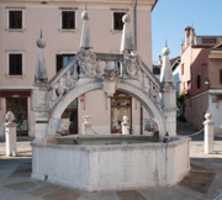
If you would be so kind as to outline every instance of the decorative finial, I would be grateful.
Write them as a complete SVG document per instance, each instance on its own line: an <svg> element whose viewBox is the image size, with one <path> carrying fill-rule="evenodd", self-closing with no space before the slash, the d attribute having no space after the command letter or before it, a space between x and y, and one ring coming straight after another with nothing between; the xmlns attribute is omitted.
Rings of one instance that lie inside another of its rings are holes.
<svg viewBox="0 0 222 200"><path fill-rule="evenodd" d="M171 83L173 83L173 78L172 71L169 58L170 50L168 47L164 47L162 51L162 65L161 69L160 82L162 83L166 82Z"/></svg>
<svg viewBox="0 0 222 200"><path fill-rule="evenodd" d="M88 13L86 9L82 12L81 17L83 22L82 23L81 39L80 40L80 48L88 49L91 48L90 34L89 19Z"/></svg>
<svg viewBox="0 0 222 200"><path fill-rule="evenodd" d="M39 37L36 42L38 49L37 60L35 74L35 83L47 83L48 79L46 66L44 53L44 49L46 45L46 41L43 38L43 33L41 29Z"/></svg>
<svg viewBox="0 0 222 200"><path fill-rule="evenodd" d="M168 56L170 53L170 49L168 47L164 47L162 51L163 56Z"/></svg>
<svg viewBox="0 0 222 200"><path fill-rule="evenodd" d="M170 49L168 47L168 42L166 39L165 44L165 46L162 51L163 56L169 55L170 53Z"/></svg>
<svg viewBox="0 0 222 200"><path fill-rule="evenodd" d="M130 18L129 14L127 14L123 16L122 20L124 24L122 34L122 38L121 43L120 52L129 51L133 50L133 41L132 34L130 28Z"/></svg>
<svg viewBox="0 0 222 200"><path fill-rule="evenodd" d="M40 48L45 48L46 44L45 40L43 38L43 33L41 29L40 31L40 35L36 42L37 46Z"/></svg>

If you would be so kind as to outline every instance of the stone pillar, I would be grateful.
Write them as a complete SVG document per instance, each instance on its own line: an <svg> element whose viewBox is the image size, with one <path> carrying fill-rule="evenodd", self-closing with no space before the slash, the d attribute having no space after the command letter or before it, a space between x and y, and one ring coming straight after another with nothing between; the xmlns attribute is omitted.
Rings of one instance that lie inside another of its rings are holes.
<svg viewBox="0 0 222 200"><path fill-rule="evenodd" d="M44 85L39 85L38 87L34 87L32 94L32 108L34 112L35 116L35 129L34 127L35 135L35 142L42 142L46 141L46 136L48 128L48 95L47 97L48 92L47 87Z"/></svg>
<svg viewBox="0 0 222 200"><path fill-rule="evenodd" d="M163 50L162 60L162 64L160 80L161 84L161 94L162 108L164 112L165 117L165 121L166 133L168 133L170 137L171 136L176 136L176 90L174 84L172 71L169 59L170 50L166 46Z"/></svg>
<svg viewBox="0 0 222 200"><path fill-rule="evenodd" d="M16 156L16 123L12 122L6 122L5 125L5 146L6 156Z"/></svg>
<svg viewBox="0 0 222 200"><path fill-rule="evenodd" d="M204 124L204 152L205 154L209 154L213 152L214 136L214 123L212 119L212 115L210 113L206 113L205 115L205 119L206 119L203 124Z"/></svg>
<svg viewBox="0 0 222 200"><path fill-rule="evenodd" d="M40 142L44 143L47 139L46 136L48 128L48 116L49 112L48 93L48 83L47 68L45 62L44 49L46 46L46 42L43 38L43 34L41 30L40 35L41 36L37 39L36 44L38 48L37 60L35 72L35 76L33 89L32 94L32 110L34 111L35 119L35 125L34 129L35 135L35 141L33 142Z"/></svg>

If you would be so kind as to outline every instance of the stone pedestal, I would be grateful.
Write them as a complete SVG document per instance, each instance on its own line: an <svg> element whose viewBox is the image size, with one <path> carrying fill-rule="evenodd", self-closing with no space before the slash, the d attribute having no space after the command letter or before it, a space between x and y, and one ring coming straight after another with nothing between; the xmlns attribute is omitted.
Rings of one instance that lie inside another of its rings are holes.
<svg viewBox="0 0 222 200"><path fill-rule="evenodd" d="M206 113L205 115L205 119L206 119L203 124L204 124L204 152L205 154L209 154L213 152L214 136L214 123L212 119L212 115L210 113Z"/></svg>
<svg viewBox="0 0 222 200"><path fill-rule="evenodd" d="M33 102L32 108L34 112L35 118L35 129L34 127L35 135L35 141L40 141L38 142L45 141L46 135L48 128L48 112L49 108L48 103L48 91L47 84L41 83L36 83L38 84L34 85L32 93L32 104Z"/></svg>
<svg viewBox="0 0 222 200"><path fill-rule="evenodd" d="M16 156L16 124L12 122L13 123L5 123L5 143L6 141L5 146L6 156Z"/></svg>

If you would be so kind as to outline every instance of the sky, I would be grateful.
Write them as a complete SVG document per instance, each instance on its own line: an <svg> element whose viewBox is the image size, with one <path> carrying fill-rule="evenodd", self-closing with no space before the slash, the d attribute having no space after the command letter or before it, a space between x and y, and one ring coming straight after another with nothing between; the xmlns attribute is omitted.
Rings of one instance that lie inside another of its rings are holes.
<svg viewBox="0 0 222 200"><path fill-rule="evenodd" d="M197 35L222 35L222 0L159 0L156 6L153 11L152 15L153 47L153 58L154 62L158 60L158 56L165 45L166 41L171 51L171 57L174 57L180 55L181 44L184 39L184 28L187 26L193 26L195 29Z"/></svg>

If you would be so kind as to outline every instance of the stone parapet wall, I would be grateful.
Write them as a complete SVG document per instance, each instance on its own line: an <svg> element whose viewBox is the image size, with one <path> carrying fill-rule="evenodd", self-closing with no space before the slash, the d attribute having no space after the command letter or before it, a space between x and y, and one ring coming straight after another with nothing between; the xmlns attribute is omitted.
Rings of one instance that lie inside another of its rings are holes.
<svg viewBox="0 0 222 200"><path fill-rule="evenodd" d="M100 144L96 145L59 145L51 144L45 145L37 144L33 144L33 166L32 177L41 180L46 180L50 182L59 184L71 187L90 191L103 190L110 190L117 189L117 190L138 188L143 187L167 186L176 184L183 179L190 169L189 150L189 138L177 138L176 140L169 143L120 144L104 145Z"/></svg>

